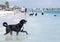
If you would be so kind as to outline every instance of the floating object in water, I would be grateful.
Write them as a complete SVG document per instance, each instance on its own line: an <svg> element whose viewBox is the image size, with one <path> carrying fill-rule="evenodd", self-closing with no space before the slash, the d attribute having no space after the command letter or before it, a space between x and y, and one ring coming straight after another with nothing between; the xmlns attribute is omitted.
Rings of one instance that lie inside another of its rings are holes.
<svg viewBox="0 0 60 42"><path fill-rule="evenodd" d="M56 16L55 14L54 16Z"/></svg>

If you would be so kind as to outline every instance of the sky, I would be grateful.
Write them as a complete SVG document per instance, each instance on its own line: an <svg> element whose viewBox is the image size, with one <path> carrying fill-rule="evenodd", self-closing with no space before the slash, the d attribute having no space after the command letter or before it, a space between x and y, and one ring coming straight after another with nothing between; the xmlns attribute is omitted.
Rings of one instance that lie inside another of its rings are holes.
<svg viewBox="0 0 60 42"><path fill-rule="evenodd" d="M14 6L15 5L20 7L24 6L28 8L60 8L60 4L59 6L60 2L60 0L4 0L0 0L0 4L3 4L7 1L10 3L10 6Z"/></svg>

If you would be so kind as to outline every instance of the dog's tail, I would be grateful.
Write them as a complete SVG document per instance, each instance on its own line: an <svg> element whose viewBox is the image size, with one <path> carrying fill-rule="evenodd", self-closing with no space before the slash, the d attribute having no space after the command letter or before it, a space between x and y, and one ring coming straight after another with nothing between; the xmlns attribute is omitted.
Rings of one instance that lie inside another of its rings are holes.
<svg viewBox="0 0 60 42"><path fill-rule="evenodd" d="M7 27L8 23L7 25L7 22L3 22L3 26Z"/></svg>

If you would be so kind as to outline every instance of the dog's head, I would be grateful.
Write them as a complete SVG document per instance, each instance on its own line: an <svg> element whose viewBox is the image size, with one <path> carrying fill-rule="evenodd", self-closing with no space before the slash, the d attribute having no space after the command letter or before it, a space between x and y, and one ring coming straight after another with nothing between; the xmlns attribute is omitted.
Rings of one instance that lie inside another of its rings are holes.
<svg viewBox="0 0 60 42"><path fill-rule="evenodd" d="M25 24L27 21L24 19L23 18L20 22L21 24Z"/></svg>

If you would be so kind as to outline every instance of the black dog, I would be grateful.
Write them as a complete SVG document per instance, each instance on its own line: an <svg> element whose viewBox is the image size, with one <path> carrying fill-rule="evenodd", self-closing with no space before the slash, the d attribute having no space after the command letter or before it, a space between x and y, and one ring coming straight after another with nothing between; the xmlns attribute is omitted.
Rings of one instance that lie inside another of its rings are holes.
<svg viewBox="0 0 60 42"><path fill-rule="evenodd" d="M24 31L22 28L23 26L27 21L23 19L17 24L13 25L8 25L5 21L3 24L4 27L6 27L6 33L4 35L8 34L10 31L11 36L12 35L12 31L14 31L18 33L16 34L17 36L19 32L25 32L27 34L28 34L27 31ZM21 31L21 29L22 29L22 30Z"/></svg>
<svg viewBox="0 0 60 42"><path fill-rule="evenodd" d="M29 16L33 16L34 14L35 13L31 13L30 15L29 13Z"/></svg>

